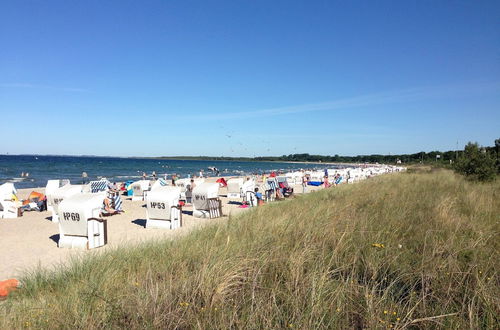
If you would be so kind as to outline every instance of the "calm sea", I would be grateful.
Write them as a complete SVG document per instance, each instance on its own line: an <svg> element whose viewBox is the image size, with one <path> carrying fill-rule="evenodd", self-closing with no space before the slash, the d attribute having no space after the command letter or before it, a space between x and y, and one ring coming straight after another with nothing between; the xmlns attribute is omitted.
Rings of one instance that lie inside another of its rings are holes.
<svg viewBox="0 0 500 330"><path fill-rule="evenodd" d="M118 182L129 180L135 180L141 178L144 171L149 177L154 170L159 177L170 177L173 173L185 177L192 175L198 175L199 171L203 170L205 175L214 176L208 167L217 167L220 171L220 176L242 175L282 170L287 171L303 169L322 169L326 167L316 164L298 163L262 162L223 161L188 160L169 160L147 159L115 158L87 157L52 156L20 156L0 155L0 184L7 182L14 182L17 188L45 187L48 179L69 179L73 183L78 184L82 182L82 172L86 172L91 181L102 177ZM22 177L21 173L29 173L28 177ZM328 168L335 168L340 166L328 165Z"/></svg>

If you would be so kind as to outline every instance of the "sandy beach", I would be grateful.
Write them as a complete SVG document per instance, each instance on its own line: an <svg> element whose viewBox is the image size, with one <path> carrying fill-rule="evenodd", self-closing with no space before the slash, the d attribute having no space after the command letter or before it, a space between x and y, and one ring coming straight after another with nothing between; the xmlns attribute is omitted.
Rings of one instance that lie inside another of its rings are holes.
<svg viewBox="0 0 500 330"><path fill-rule="evenodd" d="M101 248L90 250L83 250L58 248L59 229L58 224L51 221L51 212L25 212L22 217L14 219L0 219L0 251L0 280L15 277L20 277L24 273L39 267L49 270L68 261L74 256L82 256L96 252L101 252L118 247L134 245L141 242L153 239L174 239L204 225L225 221L229 215L235 215L250 208L240 208L238 204L232 203L225 197L227 192L226 188L221 188L218 193L222 201L224 217L213 219L204 219L196 218L191 215L192 207L188 204L183 209L183 227L175 230L149 229L145 228L146 215L145 202L141 201L132 201L130 197L122 196L124 213L107 217L108 231L108 244ZM19 199L26 199L31 191L44 192L44 188L35 188L31 189L18 189L18 195ZM301 193L303 189L299 186L295 186L295 193ZM308 192L319 188L308 187ZM206 180L214 182L216 178L210 178Z"/></svg>

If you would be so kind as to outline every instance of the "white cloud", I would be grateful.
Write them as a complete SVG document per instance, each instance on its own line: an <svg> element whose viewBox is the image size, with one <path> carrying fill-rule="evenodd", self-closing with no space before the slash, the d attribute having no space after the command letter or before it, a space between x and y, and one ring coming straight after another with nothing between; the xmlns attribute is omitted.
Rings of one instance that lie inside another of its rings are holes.
<svg viewBox="0 0 500 330"><path fill-rule="evenodd" d="M362 95L325 102L270 108L236 112L199 114L190 116L182 116L183 119L213 120L238 119L253 117L270 116L309 112L326 111L338 110L387 104L406 102L411 102L434 98L442 98L475 94L482 93L500 92L500 82L492 83L459 84L425 87L420 87L398 90L377 93Z"/></svg>

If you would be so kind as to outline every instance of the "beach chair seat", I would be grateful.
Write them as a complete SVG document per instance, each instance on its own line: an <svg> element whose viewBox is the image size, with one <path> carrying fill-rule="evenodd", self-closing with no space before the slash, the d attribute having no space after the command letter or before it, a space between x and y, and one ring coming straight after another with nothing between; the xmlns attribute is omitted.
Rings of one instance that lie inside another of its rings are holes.
<svg viewBox="0 0 500 330"><path fill-rule="evenodd" d="M157 188L153 191L148 192L146 199L146 228L175 229L182 227L182 208L179 206L180 188L169 186L165 186L163 187Z"/></svg>
<svg viewBox="0 0 500 330"><path fill-rule="evenodd" d="M91 249L103 246L107 243L107 224L106 220L99 218L103 201L105 197L105 193L82 193L67 197L58 205L59 213L59 229L60 235L58 247L63 248L74 248Z"/></svg>

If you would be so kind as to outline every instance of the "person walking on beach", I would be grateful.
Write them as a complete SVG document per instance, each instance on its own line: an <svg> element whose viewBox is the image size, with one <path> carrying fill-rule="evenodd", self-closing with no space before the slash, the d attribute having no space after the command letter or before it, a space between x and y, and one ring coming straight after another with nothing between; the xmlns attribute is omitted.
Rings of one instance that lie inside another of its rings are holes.
<svg viewBox="0 0 500 330"><path fill-rule="evenodd" d="M155 171L154 172L153 170L152 175L153 180L157 180L157 175Z"/></svg>
<svg viewBox="0 0 500 330"><path fill-rule="evenodd" d="M86 183L88 176L86 172L84 172L86 171L82 172L82 183L85 184L86 184Z"/></svg>
<svg viewBox="0 0 500 330"><path fill-rule="evenodd" d="M148 175L144 172L143 171L142 178L144 180L146 180L147 176Z"/></svg>

